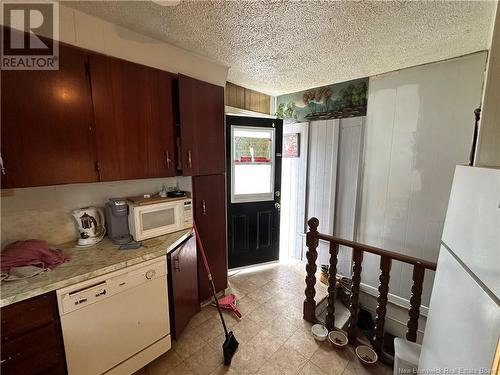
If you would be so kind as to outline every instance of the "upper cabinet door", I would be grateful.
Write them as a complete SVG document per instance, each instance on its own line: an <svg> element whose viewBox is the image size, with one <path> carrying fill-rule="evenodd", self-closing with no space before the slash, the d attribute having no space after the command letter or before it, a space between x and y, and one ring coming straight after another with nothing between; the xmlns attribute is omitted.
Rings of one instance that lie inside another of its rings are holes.
<svg viewBox="0 0 500 375"><path fill-rule="evenodd" d="M224 88L191 78L183 75L179 75L179 96L181 143L181 158L183 175L190 175L194 176L216 174L225 172L224 111Z"/></svg>
<svg viewBox="0 0 500 375"><path fill-rule="evenodd" d="M92 129L93 119L89 79L87 72L87 56L83 51L60 44L60 70L46 71L1 71L2 92L1 99L1 154L3 161L2 188L12 188L97 181Z"/></svg>
<svg viewBox="0 0 500 375"><path fill-rule="evenodd" d="M97 152L100 180L105 181L173 176L176 174L175 149L175 117L172 94L174 85L175 75L152 68L110 57L92 54L90 58L90 66L95 119Z"/></svg>

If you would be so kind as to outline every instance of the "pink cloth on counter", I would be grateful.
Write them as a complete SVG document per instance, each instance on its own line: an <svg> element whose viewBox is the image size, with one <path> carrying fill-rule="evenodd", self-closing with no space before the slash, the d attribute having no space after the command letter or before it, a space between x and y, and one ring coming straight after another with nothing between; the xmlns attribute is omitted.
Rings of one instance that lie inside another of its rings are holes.
<svg viewBox="0 0 500 375"><path fill-rule="evenodd" d="M10 268L15 267L32 265L40 267L53 269L64 262L70 259L70 256L57 249L51 249L45 241L39 240L26 240L24 241L17 241L7 246L4 250L0 252L1 272L9 272Z"/></svg>

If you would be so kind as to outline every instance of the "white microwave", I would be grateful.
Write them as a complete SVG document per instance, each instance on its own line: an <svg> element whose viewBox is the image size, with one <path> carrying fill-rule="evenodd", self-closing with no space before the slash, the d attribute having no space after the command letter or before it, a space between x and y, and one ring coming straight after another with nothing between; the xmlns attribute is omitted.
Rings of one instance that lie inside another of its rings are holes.
<svg viewBox="0 0 500 375"><path fill-rule="evenodd" d="M129 215L128 217L130 233L136 241L152 238L192 227L193 220L192 207L192 198L179 199L157 203L145 204L140 205L129 203Z"/></svg>

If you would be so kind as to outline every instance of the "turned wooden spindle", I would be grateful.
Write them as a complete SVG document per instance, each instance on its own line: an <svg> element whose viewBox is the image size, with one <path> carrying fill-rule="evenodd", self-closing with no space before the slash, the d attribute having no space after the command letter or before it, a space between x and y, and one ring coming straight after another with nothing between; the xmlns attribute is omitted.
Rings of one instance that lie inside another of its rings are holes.
<svg viewBox="0 0 500 375"><path fill-rule="evenodd" d="M335 305L336 283L337 262L338 258L338 253L339 245L334 242L330 242L330 248L329 252L330 256L329 267L328 290L327 304L327 314L325 320L325 324L328 331L334 330L335 326Z"/></svg>
<svg viewBox="0 0 500 375"><path fill-rule="evenodd" d="M358 316L358 303L360 286L363 254L362 250L358 248L353 248L353 255L352 278L352 282L350 300L350 307L349 305L350 314L348 328L348 334L350 344L355 344L356 340L357 314Z"/></svg>
<svg viewBox="0 0 500 375"><path fill-rule="evenodd" d="M306 284L305 295L306 297L303 306L303 319L310 322L315 321L316 317L316 302L314 298L316 293L315 288L316 279L315 275L317 270L316 259L317 261L317 247L319 243L317 227L318 229L319 221L317 218L313 217L308 222L309 230L306 235L306 245L308 249L306 253L307 262L306 267L306 272L307 274L305 280Z"/></svg>
<svg viewBox="0 0 500 375"><path fill-rule="evenodd" d="M413 285L411 289L412 293L410 300L409 319L407 323L408 330L406 334L407 341L416 342L418 325L418 321L420 313L421 298L423 281L424 277L425 269L424 267L419 265L415 265L413 269Z"/></svg>
<svg viewBox="0 0 500 375"><path fill-rule="evenodd" d="M382 256L380 262L380 268L381 272L379 279L380 283L378 289L379 295L377 299L377 303L375 325L375 330L373 346L374 349L380 357L382 351L384 328L386 312L386 308L388 300L389 282L390 278L391 260L389 257Z"/></svg>

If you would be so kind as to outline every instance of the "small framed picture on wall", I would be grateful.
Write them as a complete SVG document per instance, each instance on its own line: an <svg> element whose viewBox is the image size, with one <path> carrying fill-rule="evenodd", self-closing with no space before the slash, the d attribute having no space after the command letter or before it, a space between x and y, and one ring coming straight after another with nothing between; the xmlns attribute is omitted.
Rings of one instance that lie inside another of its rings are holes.
<svg viewBox="0 0 500 375"><path fill-rule="evenodd" d="M283 149L283 157L292 158L298 158L300 155L300 134L298 133L293 133L289 134L285 134L284 136Z"/></svg>

